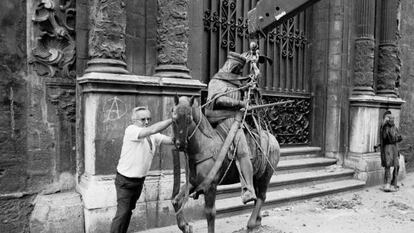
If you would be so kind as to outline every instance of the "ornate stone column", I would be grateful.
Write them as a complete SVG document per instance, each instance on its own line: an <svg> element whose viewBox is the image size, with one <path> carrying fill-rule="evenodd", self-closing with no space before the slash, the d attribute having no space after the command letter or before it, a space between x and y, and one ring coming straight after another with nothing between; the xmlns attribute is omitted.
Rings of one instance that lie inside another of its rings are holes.
<svg viewBox="0 0 414 233"><path fill-rule="evenodd" d="M374 79L374 54L375 42L374 37L376 0L357 0L355 8L356 25L357 33L354 68L355 74L353 91L350 100L349 152L345 161L345 166L354 168L356 173L356 177L362 180L366 181L367 185L374 185L383 183L383 169L381 166L380 153L374 150L374 146L378 145L379 141L379 127L382 121L382 115L386 110L390 110L396 117L398 122L401 106L405 102L398 98L389 98L390 95L394 95L394 86L388 85L392 78L395 84L395 76L391 77L390 73L395 74L395 66L384 66L383 63L388 63L396 57L394 53L390 52L397 48L389 45L388 41L395 37L395 30L390 32L391 25L396 22L394 14L394 19L388 19L388 13L392 4L388 3L397 1L382 1L382 10L381 21L389 22L386 24L382 23L381 28L380 41L383 45L380 49L377 87L379 93L383 93L385 96L374 95L373 89ZM383 85L386 81L387 85Z"/></svg>
<svg viewBox="0 0 414 233"><path fill-rule="evenodd" d="M191 78L189 74L189 70L187 67L189 32L188 8L189 0L158 0L158 11L157 22L158 26L157 33L157 66L155 69L155 76L175 78Z"/></svg>
<svg viewBox="0 0 414 233"><path fill-rule="evenodd" d="M375 43L374 39L375 21L375 0L356 0L355 12L356 20L356 33L355 50L354 73L353 88L352 95L374 95L373 85L374 83L373 75L374 61L374 53Z"/></svg>
<svg viewBox="0 0 414 233"><path fill-rule="evenodd" d="M394 97L398 97L397 89L399 84L401 63L399 49L397 45L399 38L399 23L400 21L399 16L400 0L382 0L381 14L380 37L379 48L378 65L377 88L377 94L381 96Z"/></svg>
<svg viewBox="0 0 414 233"><path fill-rule="evenodd" d="M123 0L91 0L90 3L89 47L89 51L88 51L90 59L87 64L88 66L85 72L121 73L128 73L126 68L127 66L125 62L125 50L126 46L125 41L126 15L125 4Z"/></svg>

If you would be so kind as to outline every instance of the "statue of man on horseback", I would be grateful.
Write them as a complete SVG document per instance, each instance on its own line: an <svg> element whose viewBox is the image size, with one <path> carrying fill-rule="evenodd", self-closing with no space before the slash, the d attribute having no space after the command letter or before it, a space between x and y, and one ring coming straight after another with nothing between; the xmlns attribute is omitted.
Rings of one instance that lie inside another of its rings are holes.
<svg viewBox="0 0 414 233"><path fill-rule="evenodd" d="M234 52L229 52L227 59L222 67L211 79L208 85L208 94L207 101L211 102L207 108L206 115L211 124L216 125L216 129L221 136L225 138L236 119L236 115L241 113L239 109L246 108L247 101L243 99L243 87L248 88L249 77L242 77L241 73L246 62L246 57ZM242 186L242 193L241 197L244 204L256 200L256 196L253 186L253 168L250 160L251 154L243 129L240 128L236 133L233 140L233 145L240 171L240 179Z"/></svg>

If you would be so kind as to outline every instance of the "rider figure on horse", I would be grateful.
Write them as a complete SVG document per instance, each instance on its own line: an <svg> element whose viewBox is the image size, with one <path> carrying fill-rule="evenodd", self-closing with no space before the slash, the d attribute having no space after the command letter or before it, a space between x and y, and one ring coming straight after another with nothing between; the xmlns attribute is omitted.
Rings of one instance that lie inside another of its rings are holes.
<svg viewBox="0 0 414 233"><path fill-rule="evenodd" d="M211 79L208 85L208 94L207 101L211 101L206 111L206 116L212 125L217 125L216 128L219 133L227 134L235 121L235 115L239 112L241 108L246 108L247 101L243 101L243 86L249 87L246 83L250 81L248 77L242 77L241 73L246 62L246 57L234 52L229 52L226 62L222 67ZM240 165L241 175L240 179L242 186L242 193L241 197L244 204L248 202L256 200L256 196L253 186L253 169L251 161L250 150L243 130L239 128L233 140L234 149L236 150L236 158Z"/></svg>

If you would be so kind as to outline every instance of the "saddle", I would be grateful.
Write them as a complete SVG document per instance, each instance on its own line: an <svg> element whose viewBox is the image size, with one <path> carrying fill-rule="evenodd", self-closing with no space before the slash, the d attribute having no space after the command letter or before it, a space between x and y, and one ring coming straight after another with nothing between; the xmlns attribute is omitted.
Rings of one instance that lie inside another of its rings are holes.
<svg viewBox="0 0 414 233"><path fill-rule="evenodd" d="M263 156L268 156L270 144L269 141L270 140L268 132L263 130L260 134L255 129L251 129L249 125L245 124L243 129L250 151L250 158L252 162L254 173L260 176L264 173L266 166L267 159ZM226 155L229 160L233 160L236 155L237 151L235 152L236 148L235 146L235 142L233 141ZM221 138L223 142L226 138L228 132L223 127L217 126L215 129L220 138Z"/></svg>

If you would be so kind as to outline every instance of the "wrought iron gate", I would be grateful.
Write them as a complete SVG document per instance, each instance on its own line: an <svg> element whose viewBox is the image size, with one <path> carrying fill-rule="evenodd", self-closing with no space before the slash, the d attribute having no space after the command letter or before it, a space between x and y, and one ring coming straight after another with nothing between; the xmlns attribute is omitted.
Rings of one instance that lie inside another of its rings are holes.
<svg viewBox="0 0 414 233"><path fill-rule="evenodd" d="M309 22L308 17L309 9L298 14L276 28L259 41L260 51L273 60L273 65L266 64L262 65L261 70L263 77L259 84L263 92L263 102L272 102L284 100L294 100L294 103L269 109L266 113L273 132L281 144L288 145L310 144L311 140L310 136L311 112L312 108L309 80L309 71L307 51ZM248 50L249 41L247 27L247 12L256 6L257 0L206 0L203 7L204 11L203 21L204 25L204 56L207 57L202 80L207 83L210 77L216 73L225 60L228 52L233 51L241 53Z"/></svg>

